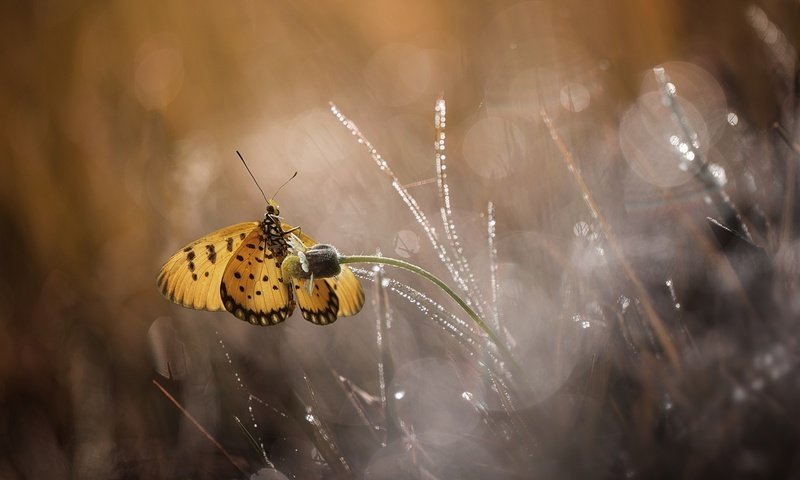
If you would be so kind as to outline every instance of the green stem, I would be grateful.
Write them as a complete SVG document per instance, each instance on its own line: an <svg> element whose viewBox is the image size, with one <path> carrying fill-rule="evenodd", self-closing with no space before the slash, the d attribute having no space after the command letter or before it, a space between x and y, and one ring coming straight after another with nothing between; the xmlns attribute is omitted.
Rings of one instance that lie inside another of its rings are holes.
<svg viewBox="0 0 800 480"><path fill-rule="evenodd" d="M519 366L514 359L511 353L492 330L464 300L439 278L427 271L413 264L397 259L379 256L352 255L354 256L339 256L339 263L343 264L354 263L365 263L389 265L407 270L419 275L427 279L439 287L453 299L472 319L481 330L487 335L502 354L517 370L521 370Z"/></svg>

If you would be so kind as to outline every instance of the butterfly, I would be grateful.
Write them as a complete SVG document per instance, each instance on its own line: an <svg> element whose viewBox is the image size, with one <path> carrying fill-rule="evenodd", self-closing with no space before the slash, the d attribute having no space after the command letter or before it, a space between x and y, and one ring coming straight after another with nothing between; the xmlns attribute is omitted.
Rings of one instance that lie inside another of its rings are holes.
<svg viewBox="0 0 800 480"><path fill-rule="evenodd" d="M281 268L282 262L291 251L287 236L295 235L306 249L318 243L301 231L282 222L277 203L269 199L263 220L259 222L244 222L217 230L191 243L170 257L160 270L157 281L161 293L171 301L185 307L199 310L216 311L226 310L238 318L254 325L275 325L287 319L298 303L303 317L314 324L325 325L335 322L338 317L354 315L360 311L365 301L364 293L358 280L350 269L342 264L340 274L334 277L310 279L285 278Z"/></svg>

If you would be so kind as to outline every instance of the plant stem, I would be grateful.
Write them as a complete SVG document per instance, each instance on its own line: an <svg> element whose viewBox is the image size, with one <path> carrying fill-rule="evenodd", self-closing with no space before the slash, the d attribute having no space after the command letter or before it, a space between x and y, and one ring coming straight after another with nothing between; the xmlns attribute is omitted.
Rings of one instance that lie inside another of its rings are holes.
<svg viewBox="0 0 800 480"><path fill-rule="evenodd" d="M358 255L348 256L340 255L339 259L339 263L343 264L354 263L365 263L389 265L407 270L419 275L427 279L439 287L453 299L472 319L479 328L486 334L508 362L521 372L521 369L514 359L511 353L492 330L466 302L439 278L427 271L413 264L397 259L387 257Z"/></svg>

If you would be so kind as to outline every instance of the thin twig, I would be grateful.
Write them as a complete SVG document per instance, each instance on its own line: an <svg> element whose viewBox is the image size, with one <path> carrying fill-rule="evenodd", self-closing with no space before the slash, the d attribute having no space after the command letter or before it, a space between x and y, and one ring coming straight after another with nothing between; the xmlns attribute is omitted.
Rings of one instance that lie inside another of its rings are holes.
<svg viewBox="0 0 800 480"><path fill-rule="evenodd" d="M185 415L206 438L220 451L233 466L245 476L248 475L234 460L228 452L224 448L180 403L160 384L156 380L152 380L153 384Z"/></svg>
<svg viewBox="0 0 800 480"><path fill-rule="evenodd" d="M468 285L444 245L439 239L435 230L414 197L401 183L390 167L386 160L363 134L355 123L346 117L335 104L330 103L331 111L340 123L357 138L358 143L364 146L381 171L391 179L392 186L407 206L427 236L438 257L448 270L457 286L467 297L467 301L472 302Z"/></svg>
<svg viewBox="0 0 800 480"><path fill-rule="evenodd" d="M790 148L797 154L800 155L800 145L791 138L791 134L780 124L776 122L773 125L773 127L777 132L782 139L787 145Z"/></svg>
<svg viewBox="0 0 800 480"><path fill-rule="evenodd" d="M794 160L786 162L785 190L780 237L781 243L786 244L790 244L793 225L796 191L797 175L797 164ZM776 122L773 126L781 138L796 155L800 155L800 146L797 142L793 140L791 134L783 126Z"/></svg>
<svg viewBox="0 0 800 480"><path fill-rule="evenodd" d="M483 308L486 304L483 298L472 273L468 261L463 252L463 248L459 239L452 213L452 209L449 186L447 182L446 163L446 104L444 98L440 97L436 102L434 120L435 133L436 137L434 144L437 186L440 203L440 212L445 233L455 264L460 276L465 280L466 293L473 302L476 310L481 316L486 316Z"/></svg>
<svg viewBox="0 0 800 480"><path fill-rule="evenodd" d="M398 419L393 396L388 395L387 386L393 379L395 374L393 360L387 344L392 314L388 299L388 292L384 285L383 272L381 268L375 272L376 278L373 300L376 316L376 341L379 354L378 370L381 401L385 417L386 438L384 439L387 444L397 440L400 436L398 425Z"/></svg>
<svg viewBox="0 0 800 480"><path fill-rule="evenodd" d="M677 369L681 368L678 352L668 333L665 325L653 306L650 296L643 284L627 259L621 246L595 201L589 188L585 182L570 152L559 135L546 111L542 108L540 115L548 129L551 137L560 151L562 158L577 184L582 194L584 200L591 213L597 220L610 246L619 260L627 277L631 282L644 309L646 316L671 364Z"/></svg>
<svg viewBox="0 0 800 480"><path fill-rule="evenodd" d="M275 468L274 464L270 461L263 447L253 436L247 429L243 422L237 417L239 416L234 416L234 419L240 429L240 430L257 453L262 456L264 460L267 467L274 470Z"/></svg>
<svg viewBox="0 0 800 480"><path fill-rule="evenodd" d="M734 229L748 240L753 241L752 237L742 215L710 168L712 166L704 153L700 148L698 133L692 126L683 108L678 99L675 86L671 83L664 67L654 67L653 72L660 89L662 101L672 112L672 117L680 129L683 136L684 143L691 154L692 158L684 156L684 164L694 176L698 180L705 186L709 196L715 197L714 204L726 221L733 223Z"/></svg>

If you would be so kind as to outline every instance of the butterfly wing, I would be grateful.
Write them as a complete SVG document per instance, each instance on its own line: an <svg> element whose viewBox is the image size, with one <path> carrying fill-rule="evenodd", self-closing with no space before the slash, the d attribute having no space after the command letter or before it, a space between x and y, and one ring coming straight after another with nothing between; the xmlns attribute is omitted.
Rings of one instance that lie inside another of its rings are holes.
<svg viewBox="0 0 800 480"><path fill-rule="evenodd" d="M357 314L361 309L365 302L365 295L358 279L348 266L342 265L342 271L337 277L324 279L331 287L337 295L339 299L338 316L351 316Z"/></svg>
<svg viewBox="0 0 800 480"><path fill-rule="evenodd" d="M258 222L246 222L227 227L211 233L191 243L171 257L162 267L157 280L158 288L165 297L174 302L185 307L201 310L217 311L224 309L220 294L220 283L229 260L239 248L245 238L254 231L258 232Z"/></svg>
<svg viewBox="0 0 800 480"><path fill-rule="evenodd" d="M273 325L284 321L294 309L294 303L288 281L284 282L280 266L284 256L270 250L259 228L247 235L233 255L224 271L218 291L225 309L240 319L255 325Z"/></svg>
<svg viewBox="0 0 800 480"><path fill-rule="evenodd" d="M301 280L295 282L295 294L304 318L312 323L325 324L331 323L341 316L349 316L354 315L360 311L365 301L365 295L358 279L347 266L343 265L341 273L335 277L318 279L315 280L310 295L305 281ZM318 243L307 235L297 230L295 233L306 247L310 247ZM291 230L292 227L283 223L281 228L285 231Z"/></svg>
<svg viewBox="0 0 800 480"><path fill-rule="evenodd" d="M338 297L329 283L324 279L317 279L313 281L312 291L309 293L307 284L308 280L303 280L293 279L295 293L303 318L313 323L321 325L326 325L335 322L338 317L338 313L340 302Z"/></svg>

